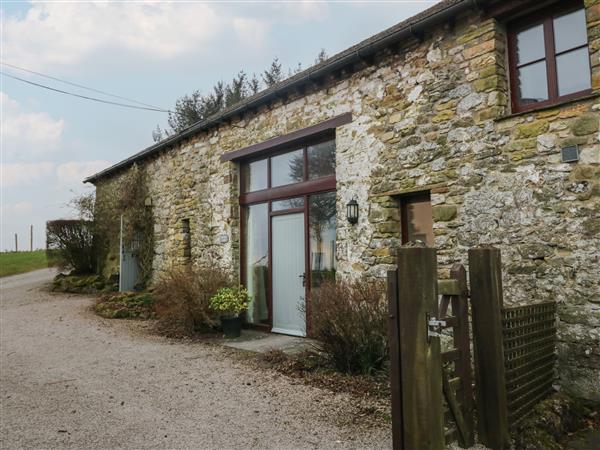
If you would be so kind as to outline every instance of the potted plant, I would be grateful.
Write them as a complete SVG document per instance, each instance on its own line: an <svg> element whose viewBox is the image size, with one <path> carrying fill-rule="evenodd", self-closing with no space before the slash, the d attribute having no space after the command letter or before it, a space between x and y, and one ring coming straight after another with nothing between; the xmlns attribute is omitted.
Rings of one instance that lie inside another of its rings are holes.
<svg viewBox="0 0 600 450"><path fill-rule="evenodd" d="M210 299L209 304L211 310L220 315L221 323L223 331L226 337L231 338L239 337L241 335L242 319L240 314L248 308L248 303L250 298L246 289L240 285L236 287L228 287L219 289L215 295Z"/></svg>

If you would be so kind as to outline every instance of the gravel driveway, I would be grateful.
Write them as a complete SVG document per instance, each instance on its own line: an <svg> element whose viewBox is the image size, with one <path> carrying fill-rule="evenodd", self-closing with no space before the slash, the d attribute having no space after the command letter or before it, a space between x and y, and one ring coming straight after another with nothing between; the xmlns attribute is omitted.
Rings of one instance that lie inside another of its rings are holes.
<svg viewBox="0 0 600 450"><path fill-rule="evenodd" d="M2 279L0 314L1 345L0 352L0 393L1 404L0 447L4 449L23 448L263 448L291 449L314 448L392 448L389 430L356 428L339 419L353 414L347 397L300 384L274 372L251 369L229 357L224 349L207 345L176 342L132 332L126 322L98 318L88 310L92 300L86 297L49 294L41 289L54 275L49 269Z"/></svg>

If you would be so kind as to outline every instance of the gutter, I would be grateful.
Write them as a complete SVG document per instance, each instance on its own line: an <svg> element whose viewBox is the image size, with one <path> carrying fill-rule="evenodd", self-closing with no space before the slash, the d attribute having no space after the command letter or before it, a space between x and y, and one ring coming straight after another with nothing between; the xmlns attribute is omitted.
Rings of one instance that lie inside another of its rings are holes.
<svg viewBox="0 0 600 450"><path fill-rule="evenodd" d="M180 142L185 139L221 123L247 110L256 108L280 96L284 93L303 85L315 79L319 79L332 72L355 63L363 61L383 49L397 43L406 38L412 37L433 26L452 18L466 10L479 7L480 0L447 0L435 6L338 54L325 61L271 87L235 105L193 125L172 136L141 151L91 176L84 179L84 183L92 183L131 165L137 161L144 159ZM437 11L442 4L447 4Z"/></svg>

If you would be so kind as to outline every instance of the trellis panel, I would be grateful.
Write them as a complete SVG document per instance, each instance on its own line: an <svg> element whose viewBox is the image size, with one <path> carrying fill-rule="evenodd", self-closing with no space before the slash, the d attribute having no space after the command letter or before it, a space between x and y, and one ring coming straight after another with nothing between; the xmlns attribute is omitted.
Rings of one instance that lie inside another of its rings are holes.
<svg viewBox="0 0 600 450"><path fill-rule="evenodd" d="M552 392L552 387L555 377L556 353L556 302L545 302L536 304L506 308L502 308L502 326L508 411L510 424L514 425L532 411L532 407Z"/></svg>

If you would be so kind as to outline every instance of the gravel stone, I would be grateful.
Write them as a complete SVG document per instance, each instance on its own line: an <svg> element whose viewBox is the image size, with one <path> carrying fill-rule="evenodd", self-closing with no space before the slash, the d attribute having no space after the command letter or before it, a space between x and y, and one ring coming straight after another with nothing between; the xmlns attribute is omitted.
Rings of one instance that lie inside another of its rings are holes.
<svg viewBox="0 0 600 450"><path fill-rule="evenodd" d="M358 416L347 396L300 384L275 372L254 369L232 359L224 348L195 343L175 341L133 332L131 326L144 327L144 322L101 319L89 310L93 300L89 297L49 294L41 288L55 275L50 269L2 279L0 313L1 346L0 353L0 448L188 448L219 449L225 448L296 449L329 448L391 448L391 434L388 428L363 427L352 424L350 419Z"/></svg>

